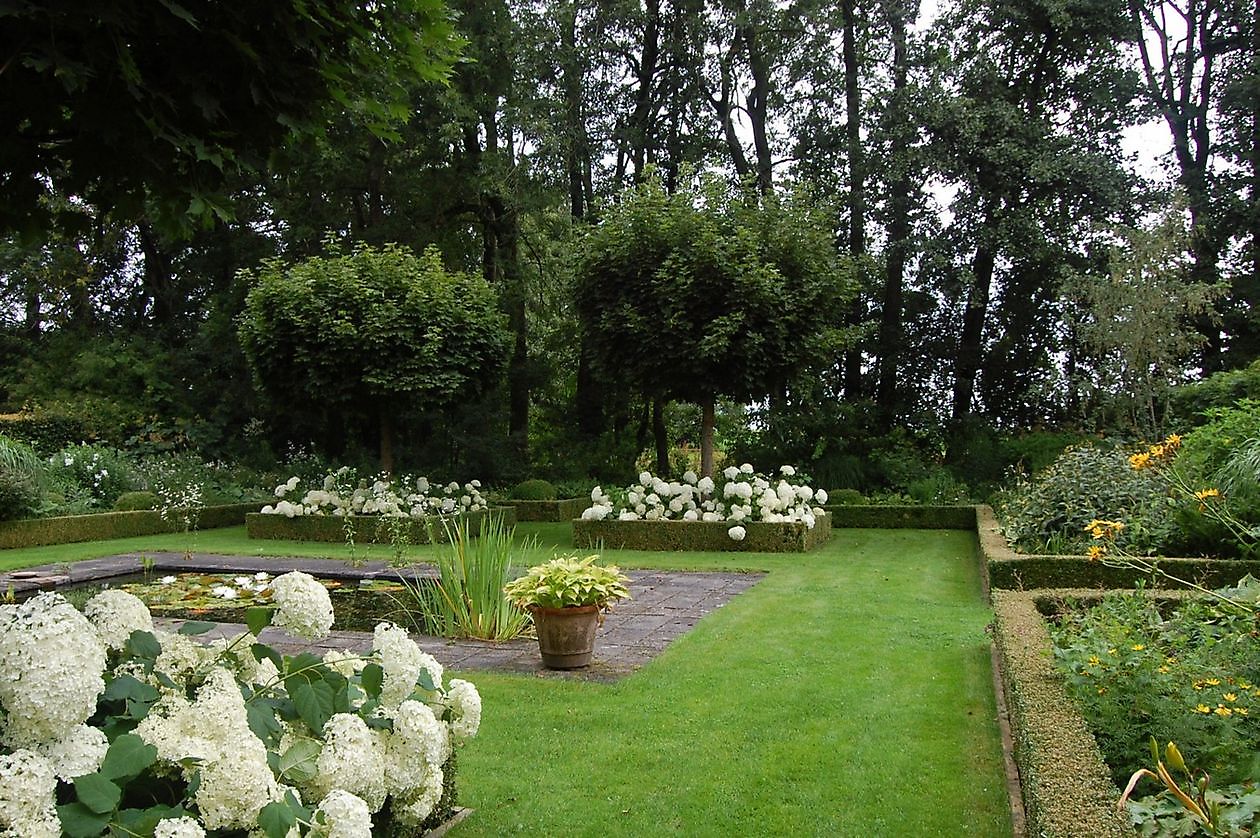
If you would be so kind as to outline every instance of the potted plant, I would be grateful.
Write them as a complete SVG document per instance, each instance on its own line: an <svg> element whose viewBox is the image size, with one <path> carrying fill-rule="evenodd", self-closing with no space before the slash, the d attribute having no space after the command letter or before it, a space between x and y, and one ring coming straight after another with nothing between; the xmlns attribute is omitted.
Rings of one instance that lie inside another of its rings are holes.
<svg viewBox="0 0 1260 838"><path fill-rule="evenodd" d="M616 600L629 598L628 579L616 566L595 565L598 555L583 557L561 556L529 569L526 574L505 586L504 590L510 600L530 613L534 621L544 666L554 669L573 669L590 665L596 629L603 622L603 615Z"/></svg>

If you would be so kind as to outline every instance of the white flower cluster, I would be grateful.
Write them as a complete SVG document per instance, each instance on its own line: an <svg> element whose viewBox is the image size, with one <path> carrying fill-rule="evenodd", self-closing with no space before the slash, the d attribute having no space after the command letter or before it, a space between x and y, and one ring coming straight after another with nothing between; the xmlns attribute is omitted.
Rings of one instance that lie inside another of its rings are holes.
<svg viewBox="0 0 1260 838"><path fill-rule="evenodd" d="M276 504L262 507L261 513L294 517L308 515L374 515L415 518L436 515L450 515L487 509L489 504L481 492L481 482L477 479L464 484L453 482L443 485L433 485L426 477L406 478L394 481L383 474L371 481L362 480L353 485L352 474L346 466L324 477L320 488L308 490L299 500L289 500L288 495L297 493L300 480L295 476L275 488Z"/></svg>
<svg viewBox="0 0 1260 838"><path fill-rule="evenodd" d="M276 611L271 625L284 629L296 637L311 640L317 640L327 636L334 621L334 613L328 589L317 580L305 573L295 571L281 575L273 580L271 584Z"/></svg>
<svg viewBox="0 0 1260 838"><path fill-rule="evenodd" d="M812 530L828 498L825 490L815 490L806 484L793 482L798 473L792 465L781 466L778 477L759 476L750 463L738 467L732 466L723 471L721 484L707 477L699 479L693 470L685 472L681 481L666 481L647 472L640 473L638 483L624 489L625 501L618 510L614 500L598 486L591 493L592 505L581 514L587 520L675 520L731 523L728 534L734 541L742 541L747 535L746 523L753 522L802 522Z"/></svg>
<svg viewBox="0 0 1260 838"><path fill-rule="evenodd" d="M0 825L0 836L53 837L63 834L56 805L68 792L62 784L99 770L111 746L102 730L84 723L96 713L108 664L115 679L128 675L159 689L133 734L156 750L157 762L134 782L157 788L173 787L189 814L156 822L154 838L199 838L220 832L260 834L259 814L266 805L293 797L316 810L307 835L331 838L372 838L372 816L386 807L402 832L419 828L444 796L444 769L455 746L478 733L482 700L473 684L455 678L443 685L444 668L394 624L380 623L369 655L328 652L323 663L348 678L359 678L368 663L379 666L383 674L379 699L369 702L366 683L349 691L349 711L332 714L317 731L298 718L275 719L280 741L260 739L251 723L255 699L285 695L286 685L270 655L253 655L251 634L199 643L186 636L154 631L147 607L109 590L89 600L90 621L57 594L42 594L20 605L0 606ZM278 609L275 624L305 636L326 632L333 616L326 589L306 574L290 573L271 581ZM300 741L312 750L310 774L280 775L281 755ZM162 648L155 663L132 657L126 641L136 630L151 631ZM252 585L265 580L241 577Z"/></svg>
<svg viewBox="0 0 1260 838"><path fill-rule="evenodd" d="M0 733L0 742L11 747L23 747L62 739L92 715L104 686L102 674L106 664L106 649L93 625L58 593L42 593L22 604L0 606L0 705L6 711Z"/></svg>

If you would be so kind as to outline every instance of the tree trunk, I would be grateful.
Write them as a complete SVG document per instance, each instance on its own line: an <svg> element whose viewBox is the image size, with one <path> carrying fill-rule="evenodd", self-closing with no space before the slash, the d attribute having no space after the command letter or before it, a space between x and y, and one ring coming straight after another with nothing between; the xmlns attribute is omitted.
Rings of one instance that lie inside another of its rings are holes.
<svg viewBox="0 0 1260 838"><path fill-rule="evenodd" d="M768 135L768 107L771 67L756 23L750 23L742 28L742 39L745 45L753 84L745 98L745 112L749 119L754 147L756 184L759 192L764 195L769 193L773 186L773 162Z"/></svg>
<svg viewBox="0 0 1260 838"><path fill-rule="evenodd" d="M392 418L387 409L382 407L379 418L379 455L382 472L392 476L394 470L393 431L393 423Z"/></svg>
<svg viewBox="0 0 1260 838"><path fill-rule="evenodd" d="M885 12L893 43L893 87L892 98L886 116L894 146L892 164L893 176L889 188L889 215L884 284L879 335L879 371L876 397L886 416L891 417L900 407L898 368L903 347L903 294L905 269L909 247L911 198L913 187L906 158L916 130L909 120L906 102L909 64L906 33L909 13L901 2L893 0L885 4Z"/></svg>
<svg viewBox="0 0 1260 838"><path fill-rule="evenodd" d="M979 370L982 353L983 330L986 319L995 262L995 255L988 243L983 243L978 247L973 266L974 279L971 286L956 355L952 416L955 423L963 420L971 413L976 377Z"/></svg>
<svg viewBox="0 0 1260 838"><path fill-rule="evenodd" d="M713 397L709 397L702 405L701 454L701 460L700 465L701 477L712 477L714 470L714 443L715 405Z"/></svg>
<svg viewBox="0 0 1260 838"><path fill-rule="evenodd" d="M670 449L667 429L663 414L665 402L663 398L658 397L653 400L652 411L652 425L655 444L656 472L662 479L669 480L671 471L669 456Z"/></svg>
<svg viewBox="0 0 1260 838"><path fill-rule="evenodd" d="M849 183L847 202L849 215L848 234L848 252L860 271L865 255L865 224L866 206L864 177L863 146L861 136L861 107L859 69L856 42L856 3L852 0L842 0L841 6L843 18L842 49L845 78L846 125L845 130ZM844 369L844 393L847 400L854 401L863 395L862 353L856 345L845 354ZM850 310L850 318L854 325L861 321L864 310L859 296L855 298Z"/></svg>

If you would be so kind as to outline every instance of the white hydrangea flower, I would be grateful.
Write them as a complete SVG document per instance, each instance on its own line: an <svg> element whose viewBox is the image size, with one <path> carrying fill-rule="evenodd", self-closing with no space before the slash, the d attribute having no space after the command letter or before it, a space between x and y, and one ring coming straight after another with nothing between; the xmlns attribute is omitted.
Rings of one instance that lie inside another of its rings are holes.
<svg viewBox="0 0 1260 838"><path fill-rule="evenodd" d="M363 800L371 812L376 812L385 804L386 792L385 763L375 737L362 718L353 714L341 713L333 716L325 724L323 734L324 743L316 762L316 775L307 786L312 799L322 799L335 788L350 792Z"/></svg>
<svg viewBox="0 0 1260 838"><path fill-rule="evenodd" d="M97 698L104 688L103 672L106 664L106 650L93 625L58 593L42 593L22 604L0 608L0 704L6 712L2 740L13 748L61 739L95 712Z"/></svg>
<svg viewBox="0 0 1260 838"><path fill-rule="evenodd" d="M786 477L791 477L796 475L796 470L794 466L788 465L782 465L780 468L780 473Z"/></svg>
<svg viewBox="0 0 1260 838"><path fill-rule="evenodd" d="M271 584L276 610L272 623L276 627L284 629L294 636L309 640L317 640L326 637L334 621L333 608L328 589L308 574L295 571L277 577Z"/></svg>
<svg viewBox="0 0 1260 838"><path fill-rule="evenodd" d="M193 797L207 829L247 829L257 824L259 814L266 805L281 799L278 787L266 760L265 746L255 737L258 747L238 755L217 759L202 766L200 770L201 781Z"/></svg>
<svg viewBox="0 0 1260 838"><path fill-rule="evenodd" d="M603 496L602 487L597 485L591 490L590 497L593 503L598 503Z"/></svg>
<svg viewBox="0 0 1260 838"><path fill-rule="evenodd" d="M406 631L389 622L383 622L376 626L373 639L373 650L379 657L384 676L380 699L381 705L386 708L394 708L411 696L421 671L427 670L435 686L441 687L443 674L443 668L433 657L424 652L411 640Z"/></svg>
<svg viewBox="0 0 1260 838"><path fill-rule="evenodd" d="M645 471L638 474L638 479L640 484L645 487L650 487L653 483L653 477L649 472Z"/></svg>
<svg viewBox="0 0 1260 838"><path fill-rule="evenodd" d="M728 536L733 540L739 542L745 539L747 532L743 526L735 525L728 529Z"/></svg>
<svg viewBox="0 0 1260 838"><path fill-rule="evenodd" d="M404 795L425 784L433 771L440 769L450 755L452 743L449 728L436 717L432 708L421 702L409 700L401 704L394 716L393 730L382 735L381 740L385 779L389 793L396 796Z"/></svg>
<svg viewBox="0 0 1260 838"><path fill-rule="evenodd" d="M479 693L473 684L461 679L451 679L446 696L446 703L452 713L451 732L457 744L461 743L476 736L481 721L482 703Z"/></svg>
<svg viewBox="0 0 1260 838"><path fill-rule="evenodd" d="M189 816L175 819L162 819L156 825L153 838L205 838L206 832L199 822Z"/></svg>
<svg viewBox="0 0 1260 838"><path fill-rule="evenodd" d="M62 781L69 782L77 777L95 772L100 768L109 746L106 736L100 729L84 724L75 727L66 735L60 739L37 746L36 750L49 761L56 776Z"/></svg>
<svg viewBox="0 0 1260 838"><path fill-rule="evenodd" d="M14 838L60 838L62 830L55 806L56 778L53 765L43 756L30 750L20 749L9 755L0 755L0 834Z"/></svg>
<svg viewBox="0 0 1260 838"><path fill-rule="evenodd" d="M95 627L102 640L109 649L116 650L123 647L134 630L153 632L154 628L150 611L141 599L126 591L111 588L100 592L89 599L83 609L83 614Z"/></svg>
<svg viewBox="0 0 1260 838"><path fill-rule="evenodd" d="M706 476L697 481L696 487L698 491L705 495L712 493L715 487L714 481L711 478Z"/></svg>
<svg viewBox="0 0 1260 838"><path fill-rule="evenodd" d="M326 838L372 838L372 817L367 804L362 799L351 793L342 789L333 789L321 801L317 809L317 814L322 813L323 823L310 833Z"/></svg>
<svg viewBox="0 0 1260 838"><path fill-rule="evenodd" d="M723 520L723 516L719 513L715 511L705 511L701 517L703 522L717 522Z"/></svg>
<svg viewBox="0 0 1260 838"><path fill-rule="evenodd" d="M753 474L755 470L750 463L744 463L739 467L739 471L745 475L749 475Z"/></svg>
<svg viewBox="0 0 1260 838"><path fill-rule="evenodd" d="M617 520L626 521L631 521L640 519L636 511L626 510L620 513Z"/></svg>
<svg viewBox="0 0 1260 838"><path fill-rule="evenodd" d="M730 466L723 470L724 477L728 480L734 480L738 478L740 474L740 469L735 466Z"/></svg>
<svg viewBox="0 0 1260 838"><path fill-rule="evenodd" d="M815 492L814 500L821 505L827 504L828 494L826 490L820 489Z"/></svg>
<svg viewBox="0 0 1260 838"><path fill-rule="evenodd" d="M697 521L699 518L699 514L696 510L692 509L687 511L683 514L683 520L688 521Z"/></svg>
<svg viewBox="0 0 1260 838"><path fill-rule="evenodd" d="M444 775L440 768L429 772L425 782L410 793L399 797L392 805L391 810L400 823L405 826L418 827L430 816L440 801L444 790Z"/></svg>
<svg viewBox="0 0 1260 838"><path fill-rule="evenodd" d="M326 651L322 661L332 669L345 677L350 678L362 669L365 663L360 655L336 649Z"/></svg>
<svg viewBox="0 0 1260 838"><path fill-rule="evenodd" d="M697 473L689 469L684 472L682 477L683 481L689 485L693 485L697 484L698 478Z"/></svg>

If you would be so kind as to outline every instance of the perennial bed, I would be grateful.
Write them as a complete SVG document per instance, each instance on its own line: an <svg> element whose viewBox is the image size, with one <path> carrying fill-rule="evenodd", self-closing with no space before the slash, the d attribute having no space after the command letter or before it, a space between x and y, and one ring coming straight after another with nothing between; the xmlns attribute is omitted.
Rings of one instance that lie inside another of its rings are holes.
<svg viewBox="0 0 1260 838"><path fill-rule="evenodd" d="M729 534L730 524L726 522L664 520L654 521L628 520L594 520L578 519L573 521L574 545L581 548L631 549L659 551L808 552L827 542L831 535L831 514L816 516L814 527L810 528L803 522L750 522L743 524L746 534L742 540L733 540Z"/></svg>
<svg viewBox="0 0 1260 838"><path fill-rule="evenodd" d="M282 515L251 513L245 516L247 534L252 539L273 539L298 541L345 542L350 534L357 543L391 543L401 539L413 544L445 543L450 541L452 528L466 522L472 535L479 535L483 526L494 513L484 509L451 516L397 517L374 515L333 516L329 515L306 515L289 518Z"/></svg>

